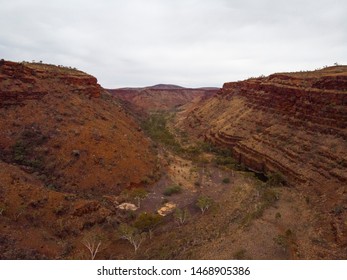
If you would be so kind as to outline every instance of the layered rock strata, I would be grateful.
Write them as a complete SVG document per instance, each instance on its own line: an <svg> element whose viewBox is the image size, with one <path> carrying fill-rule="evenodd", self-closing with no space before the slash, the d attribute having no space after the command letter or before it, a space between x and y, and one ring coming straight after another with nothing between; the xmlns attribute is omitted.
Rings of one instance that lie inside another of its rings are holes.
<svg viewBox="0 0 347 280"><path fill-rule="evenodd" d="M207 101L202 105L180 115L179 125L188 128L199 136L216 144L231 148L239 162L256 171L268 173L280 172L292 182L340 183L347 184L347 67L337 66L323 69L318 71L276 74L266 77L254 78L239 82L226 83L216 96Z"/></svg>

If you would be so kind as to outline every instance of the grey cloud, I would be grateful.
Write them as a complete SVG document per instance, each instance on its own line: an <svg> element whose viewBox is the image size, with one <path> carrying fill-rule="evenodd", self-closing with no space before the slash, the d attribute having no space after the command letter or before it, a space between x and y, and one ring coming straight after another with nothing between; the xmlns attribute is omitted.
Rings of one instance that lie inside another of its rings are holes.
<svg viewBox="0 0 347 280"><path fill-rule="evenodd" d="M347 3L341 0L308 0L304 1L262 0L245 0L241 1L223 0L145 0L62 0L58 1L36 0L29 1L19 0L0 0L0 47L1 57L17 61L36 59L49 63L62 64L76 67L97 77L104 87L135 86L151 85L157 83L174 83L186 86L220 86L225 82L280 71L291 71L316 68L336 62L346 63L347 43L347 23L345 19Z"/></svg>

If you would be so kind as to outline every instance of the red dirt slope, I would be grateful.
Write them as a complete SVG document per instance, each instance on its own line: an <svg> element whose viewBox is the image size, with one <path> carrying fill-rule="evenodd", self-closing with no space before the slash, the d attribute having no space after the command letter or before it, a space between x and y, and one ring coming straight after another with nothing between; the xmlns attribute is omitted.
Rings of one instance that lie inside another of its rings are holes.
<svg viewBox="0 0 347 280"><path fill-rule="evenodd" d="M95 78L80 71L46 64L16 63L1 60L0 65L0 215L0 259L53 258L81 258L80 253L84 250L80 240L92 227L97 228L99 224L103 224L117 214L112 199L125 188L154 178L157 165L150 143L137 124L119 104L116 100L102 89Z"/></svg>

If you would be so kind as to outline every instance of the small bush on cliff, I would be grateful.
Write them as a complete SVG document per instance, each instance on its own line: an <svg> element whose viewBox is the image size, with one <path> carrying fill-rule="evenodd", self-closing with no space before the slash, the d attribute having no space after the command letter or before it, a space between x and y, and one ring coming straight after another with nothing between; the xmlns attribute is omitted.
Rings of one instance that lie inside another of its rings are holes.
<svg viewBox="0 0 347 280"><path fill-rule="evenodd" d="M103 249L102 246L104 241L104 237L102 235L99 231L92 231L86 234L81 242L85 247L89 253L91 261L92 260L94 260L97 254Z"/></svg>
<svg viewBox="0 0 347 280"><path fill-rule="evenodd" d="M36 127L32 129L25 129L21 134L19 138L16 142L12 147L12 157L13 161L19 164L24 165L30 167L35 170L41 170L43 167L43 157L37 153L36 148L46 142L48 138L41 133L40 129Z"/></svg>
<svg viewBox="0 0 347 280"><path fill-rule="evenodd" d="M264 213L264 211L270 207L275 206L276 203L280 198L279 192L274 188L266 186L267 185L260 185L256 188L258 188L258 195L259 199L256 199L258 200L254 202L254 210L251 211L244 216L242 223L247 226L254 220L262 217Z"/></svg>
<svg viewBox="0 0 347 280"><path fill-rule="evenodd" d="M283 186L287 183L285 178L282 173L278 172L274 173L273 173L268 176L268 180L266 184L266 185L271 187L278 186Z"/></svg>
<svg viewBox="0 0 347 280"><path fill-rule="evenodd" d="M160 113L155 113L157 114L153 114L143 123L142 127L147 134L154 140L159 142L170 148L175 152L179 153L183 151L180 145L176 140L174 135L167 129L167 118L164 114Z"/></svg>
<svg viewBox="0 0 347 280"><path fill-rule="evenodd" d="M134 223L134 226L141 232L148 232L150 240L152 237L153 233L155 229L160 223L162 220L162 216L155 214L144 212L142 212L136 219Z"/></svg>
<svg viewBox="0 0 347 280"><path fill-rule="evenodd" d="M129 191L129 196L137 201L137 206L140 207L141 205L141 200L145 199L147 197L148 193L148 191L143 188L135 188Z"/></svg>
<svg viewBox="0 0 347 280"><path fill-rule="evenodd" d="M121 239L125 239L126 240L133 246L134 250L135 254L136 253L140 246L146 238L146 234L144 233L139 233L138 229L134 227L130 226L126 224L121 224L118 229L118 233Z"/></svg>
<svg viewBox="0 0 347 280"><path fill-rule="evenodd" d="M32 156L30 154L30 145L27 144L20 140L15 143L15 144L12 148L13 159L16 163L30 167L36 170L42 168L43 166L43 162L42 157Z"/></svg>
<svg viewBox="0 0 347 280"><path fill-rule="evenodd" d="M170 186L165 189L163 193L166 196L170 196L174 194L177 194L182 192L182 187L178 185L172 185L174 186Z"/></svg>
<svg viewBox="0 0 347 280"><path fill-rule="evenodd" d="M268 206L273 206L279 199L279 194L273 189L269 188L265 188L262 192L261 194L261 198L263 205L264 203L265 208L270 207Z"/></svg>
<svg viewBox="0 0 347 280"><path fill-rule="evenodd" d="M211 206L212 206L214 202L212 198L208 197L209 196L201 195L197 200L196 205L201 211L203 215Z"/></svg>
<svg viewBox="0 0 347 280"><path fill-rule="evenodd" d="M16 142L12 148L13 156L14 161L15 161L20 164L22 164L24 161L27 154L27 149L25 145L22 141L21 142L20 140Z"/></svg>
<svg viewBox="0 0 347 280"><path fill-rule="evenodd" d="M230 182L230 178L226 177L228 178L225 178L221 181L225 184L229 184Z"/></svg>
<svg viewBox="0 0 347 280"><path fill-rule="evenodd" d="M187 208L183 209L176 208L175 212L174 213L174 218L176 223L180 226L181 226L187 222L187 221L190 217L190 213L188 209Z"/></svg>
<svg viewBox="0 0 347 280"><path fill-rule="evenodd" d="M5 205L1 204L0 205L0 216L2 216L6 208Z"/></svg>
<svg viewBox="0 0 347 280"><path fill-rule="evenodd" d="M273 241L282 248L285 252L289 251L290 247L294 245L295 245L295 234L289 229L287 229L285 233L286 234L280 234L273 238Z"/></svg>

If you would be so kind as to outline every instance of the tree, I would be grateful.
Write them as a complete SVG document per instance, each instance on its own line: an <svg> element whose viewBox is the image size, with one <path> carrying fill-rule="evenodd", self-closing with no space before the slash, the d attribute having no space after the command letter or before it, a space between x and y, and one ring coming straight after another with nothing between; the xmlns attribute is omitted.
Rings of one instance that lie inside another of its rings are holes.
<svg viewBox="0 0 347 280"><path fill-rule="evenodd" d="M186 223L186 222L190 217L190 213L188 209L187 208L183 209L176 208L175 212L174 213L174 218L176 222L180 226Z"/></svg>
<svg viewBox="0 0 347 280"><path fill-rule="evenodd" d="M142 212L137 218L134 223L134 226L139 230L142 232L144 232L144 231L149 233L149 237L151 240L153 233L154 229L157 227L162 220L162 216L155 214L144 212Z"/></svg>
<svg viewBox="0 0 347 280"><path fill-rule="evenodd" d="M101 249L102 241L102 237L99 233L95 232L89 232L83 239L81 242L87 249L89 251L91 258L91 260L94 260L97 254Z"/></svg>
<svg viewBox="0 0 347 280"><path fill-rule="evenodd" d="M147 197L148 193L144 188L134 188L129 192L129 196L137 201L137 206L140 207L141 205L141 200L142 200Z"/></svg>
<svg viewBox="0 0 347 280"><path fill-rule="evenodd" d="M213 199L207 196L203 195L197 199L196 207L197 206L201 210L202 214L211 207L213 203Z"/></svg>
<svg viewBox="0 0 347 280"><path fill-rule="evenodd" d="M4 211L5 211L6 208L4 204L0 203L0 216L2 216Z"/></svg>
<svg viewBox="0 0 347 280"><path fill-rule="evenodd" d="M146 234L144 233L139 233L137 228L130 226L126 224L121 224L119 227L118 231L119 233L121 238L129 241L130 244L133 245L134 249L135 254L136 253L142 243L146 238Z"/></svg>
<svg viewBox="0 0 347 280"><path fill-rule="evenodd" d="M201 168L202 166L202 172L204 175L206 168L206 166L209 162L209 160L203 156L201 156L200 155L198 164Z"/></svg>

